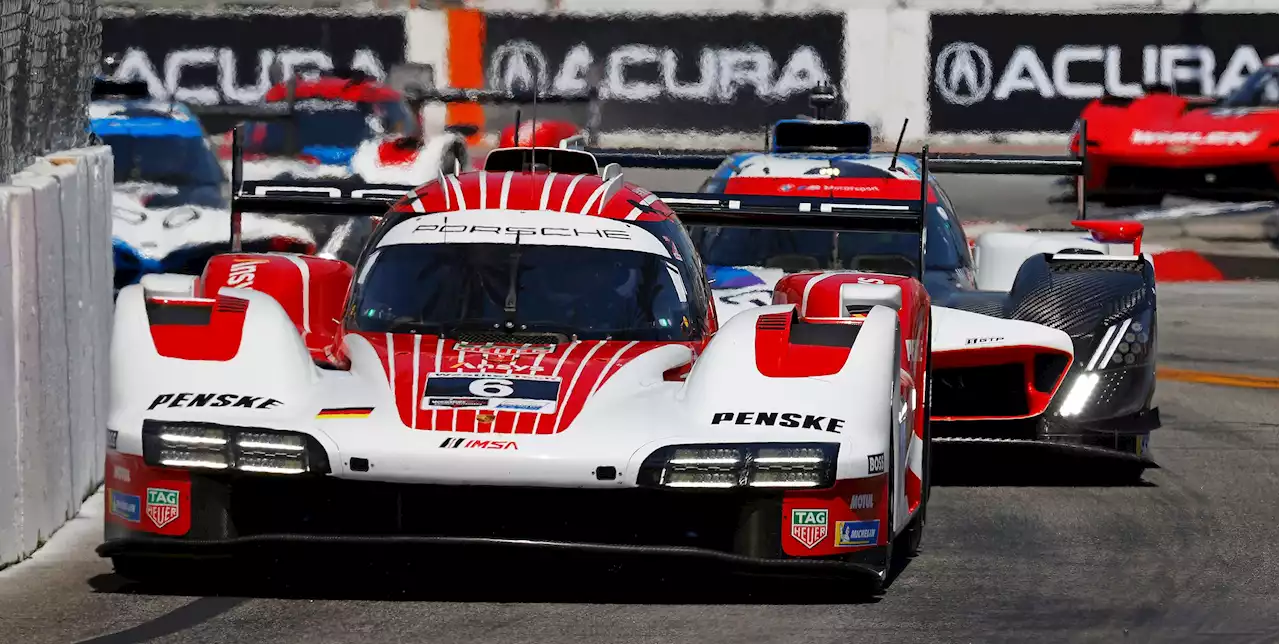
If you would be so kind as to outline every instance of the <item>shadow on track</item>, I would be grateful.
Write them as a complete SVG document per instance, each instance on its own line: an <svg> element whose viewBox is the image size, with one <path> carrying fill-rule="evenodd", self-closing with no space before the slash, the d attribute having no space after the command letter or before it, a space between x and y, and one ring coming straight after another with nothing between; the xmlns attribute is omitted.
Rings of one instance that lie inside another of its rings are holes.
<svg viewBox="0 0 1280 644"><path fill-rule="evenodd" d="M570 561L534 556L473 556L460 550L432 551L429 557L409 546L377 547L294 547L285 552L256 549L244 552L233 561L217 560L194 564L176 560L163 581L136 582L116 574L97 575L87 582L96 592L183 596L384 601L613 604L839 604L878 602L877 591L858 579L836 579L731 575L708 566L665 567L647 561L574 559ZM898 562L890 577L890 584L909 562Z"/></svg>
<svg viewBox="0 0 1280 644"><path fill-rule="evenodd" d="M942 487L1152 487L1156 485L1143 479L1144 467L1134 461L1058 451L1041 445L985 443L934 443L932 485Z"/></svg>

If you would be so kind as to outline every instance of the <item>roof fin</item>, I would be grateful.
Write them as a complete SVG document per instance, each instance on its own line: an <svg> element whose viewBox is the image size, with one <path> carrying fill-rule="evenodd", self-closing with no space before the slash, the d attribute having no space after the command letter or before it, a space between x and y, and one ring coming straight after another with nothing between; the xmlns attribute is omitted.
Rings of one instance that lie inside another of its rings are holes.
<svg viewBox="0 0 1280 644"><path fill-rule="evenodd" d="M621 189L623 185L621 168L616 164L610 164L610 166L606 166L606 174L608 174L610 167L617 167L617 173L608 179L604 187L604 191L596 210L597 214L602 214L605 206Z"/></svg>

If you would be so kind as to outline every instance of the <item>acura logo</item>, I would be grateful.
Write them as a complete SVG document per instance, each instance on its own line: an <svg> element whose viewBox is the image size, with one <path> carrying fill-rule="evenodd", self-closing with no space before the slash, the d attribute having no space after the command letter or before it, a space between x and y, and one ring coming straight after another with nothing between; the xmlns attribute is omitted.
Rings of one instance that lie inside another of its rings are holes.
<svg viewBox="0 0 1280 644"><path fill-rule="evenodd" d="M547 79L547 60L539 47L526 40L515 40L503 44L492 52L489 67L489 87L510 92L519 89L526 91L543 90Z"/></svg>
<svg viewBox="0 0 1280 644"><path fill-rule="evenodd" d="M992 87L992 64L987 50L970 42L953 42L940 51L935 62L934 77L935 85L940 96L949 103L962 106L972 105L987 97Z"/></svg>

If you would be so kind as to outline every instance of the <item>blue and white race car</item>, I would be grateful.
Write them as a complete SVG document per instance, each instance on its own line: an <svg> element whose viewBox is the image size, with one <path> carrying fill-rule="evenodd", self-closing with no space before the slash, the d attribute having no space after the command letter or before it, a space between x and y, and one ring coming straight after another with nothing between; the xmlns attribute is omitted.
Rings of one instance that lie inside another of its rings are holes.
<svg viewBox="0 0 1280 644"><path fill-rule="evenodd" d="M1073 229L984 233L974 240L972 252L958 212L934 173L1084 175L1085 157L970 156L929 154L927 146L918 154L872 151L872 128L862 122L788 118L773 125L769 149L755 152L594 150L600 165L713 171L698 192L681 196L695 204L720 199L734 210L734 197L796 197L857 203L859 208L899 212L917 203L924 214L923 236L908 236L885 230L842 231L808 225L800 213L791 226L691 226L690 235L705 266L720 320L780 300L776 286L783 276L831 271L847 274L874 274L920 275L932 304L932 440L963 442L1036 443L1068 451L1116 458L1123 476L1137 475L1154 463L1149 448L1150 433L1162 425L1152 400L1155 386L1156 304L1154 266L1141 249L1141 223L1088 220L1083 201ZM822 213L840 213L828 203Z"/></svg>
<svg viewBox="0 0 1280 644"><path fill-rule="evenodd" d="M208 258L228 246L229 184L198 119L185 105L150 100L145 83L122 83L98 79L89 108L91 132L112 150L114 160L113 239L115 258L115 289L134 283L147 273L200 274ZM313 234L297 223L245 214L241 229L246 250L305 250L314 248Z"/></svg>

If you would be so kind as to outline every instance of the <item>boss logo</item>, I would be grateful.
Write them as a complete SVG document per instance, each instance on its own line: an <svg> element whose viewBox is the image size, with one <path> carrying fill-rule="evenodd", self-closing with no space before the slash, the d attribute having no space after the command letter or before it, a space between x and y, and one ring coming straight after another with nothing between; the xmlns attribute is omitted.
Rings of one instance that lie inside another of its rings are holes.
<svg viewBox="0 0 1280 644"><path fill-rule="evenodd" d="M886 461L885 454L881 453L881 454L872 455L868 456L868 470L869 474L883 474L886 470Z"/></svg>

